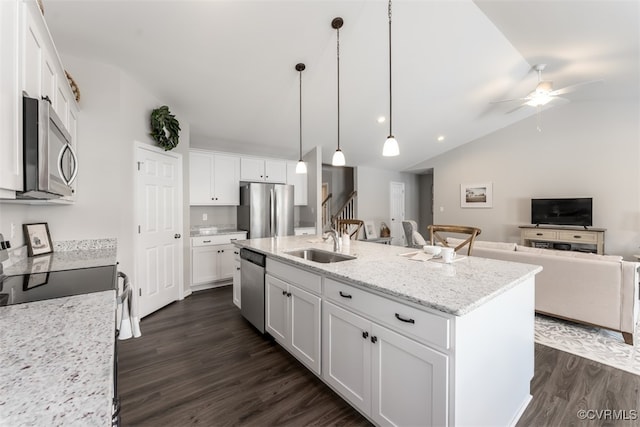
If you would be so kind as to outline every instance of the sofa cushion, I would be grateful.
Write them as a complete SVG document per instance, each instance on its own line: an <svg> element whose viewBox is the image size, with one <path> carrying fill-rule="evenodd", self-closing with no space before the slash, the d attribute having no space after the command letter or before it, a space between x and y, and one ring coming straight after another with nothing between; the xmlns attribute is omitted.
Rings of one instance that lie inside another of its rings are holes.
<svg viewBox="0 0 640 427"><path fill-rule="evenodd" d="M621 262L623 258L622 256L614 255L602 255L573 251L566 251L549 249L528 247L527 246L517 245L516 247L516 251L529 253L549 255L584 259L598 261Z"/></svg>
<svg viewBox="0 0 640 427"><path fill-rule="evenodd" d="M512 251L516 250L516 243L497 242L476 240L474 242L474 248L484 248L505 250ZM465 240L463 239L448 237L447 239L447 243L452 246L457 246Z"/></svg>

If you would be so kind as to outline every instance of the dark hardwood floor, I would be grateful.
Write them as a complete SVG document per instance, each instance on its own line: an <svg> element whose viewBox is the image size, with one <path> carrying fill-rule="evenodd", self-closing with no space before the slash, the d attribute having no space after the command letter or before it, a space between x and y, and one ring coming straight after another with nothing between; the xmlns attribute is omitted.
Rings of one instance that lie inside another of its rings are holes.
<svg viewBox="0 0 640 427"><path fill-rule="evenodd" d="M243 319L231 300L231 286L196 293L183 301L174 303L142 320L142 338L119 342L119 393L122 404L122 426L225 426L229 425L264 426L278 425L301 426L347 426L370 425L368 421L346 403L294 358L272 341L261 336ZM640 426L640 421L620 418L640 418L640 377L596 362L536 344L535 375L531 385L533 400L516 426ZM578 410L589 410L590 420L580 420ZM597 410L612 410L617 412L608 414Z"/></svg>

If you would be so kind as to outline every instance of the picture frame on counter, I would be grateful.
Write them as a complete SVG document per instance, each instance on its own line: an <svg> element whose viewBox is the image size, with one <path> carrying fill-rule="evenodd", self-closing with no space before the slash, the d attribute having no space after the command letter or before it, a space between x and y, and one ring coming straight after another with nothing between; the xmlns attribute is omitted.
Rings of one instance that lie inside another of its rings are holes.
<svg viewBox="0 0 640 427"><path fill-rule="evenodd" d="M53 252L53 247L47 222L45 223L32 223L30 224L23 224L23 229L29 257L51 253Z"/></svg>
<svg viewBox="0 0 640 427"><path fill-rule="evenodd" d="M376 227L375 229L374 221L372 220L364 220L364 224L365 238L368 239L373 239L378 237Z"/></svg>

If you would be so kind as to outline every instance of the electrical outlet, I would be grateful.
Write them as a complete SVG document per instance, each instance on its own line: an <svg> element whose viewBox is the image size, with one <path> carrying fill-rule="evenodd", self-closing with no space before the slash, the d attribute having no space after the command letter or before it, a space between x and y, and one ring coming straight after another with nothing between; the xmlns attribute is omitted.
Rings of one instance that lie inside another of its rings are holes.
<svg viewBox="0 0 640 427"><path fill-rule="evenodd" d="M203 213L202 215L202 219L203 221L207 221L208 217L208 214L207 213Z"/></svg>
<svg viewBox="0 0 640 427"><path fill-rule="evenodd" d="M440 212L444 212L444 208L442 205L440 208Z"/></svg>

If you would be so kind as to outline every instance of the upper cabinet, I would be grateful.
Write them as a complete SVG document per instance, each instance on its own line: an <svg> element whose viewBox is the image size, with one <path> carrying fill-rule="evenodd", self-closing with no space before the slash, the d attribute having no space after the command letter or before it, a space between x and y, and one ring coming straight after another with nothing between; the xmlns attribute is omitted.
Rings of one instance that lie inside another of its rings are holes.
<svg viewBox="0 0 640 427"><path fill-rule="evenodd" d="M20 5L17 1L0 1L0 26L2 33L0 40L0 158L0 198L15 198L15 192L23 189L22 174L22 144L21 131L22 116L19 79L20 61L19 49L20 27L19 23L21 14Z"/></svg>
<svg viewBox="0 0 640 427"><path fill-rule="evenodd" d="M190 205L239 205L240 157L227 154L195 150L191 150L189 154L190 162L189 168L190 172Z"/></svg>
<svg viewBox="0 0 640 427"><path fill-rule="evenodd" d="M1 0L0 5L0 27L3 33L0 42L0 94L0 154L0 198L15 198L15 192L23 190L22 108L22 93L31 98L48 99L57 115L61 118L64 125L72 135L71 145L77 149L76 130L78 114L78 107L44 18L35 0Z"/></svg>
<svg viewBox="0 0 640 427"><path fill-rule="evenodd" d="M251 157L241 157L241 181L260 182L285 183L287 182L287 168L286 161L282 160L257 158Z"/></svg>
<svg viewBox="0 0 640 427"><path fill-rule="evenodd" d="M287 179L286 183L289 184L294 185L294 206L306 206L308 203L308 182L307 180L308 174L297 174L295 171L297 163L296 161L288 161L287 164Z"/></svg>

